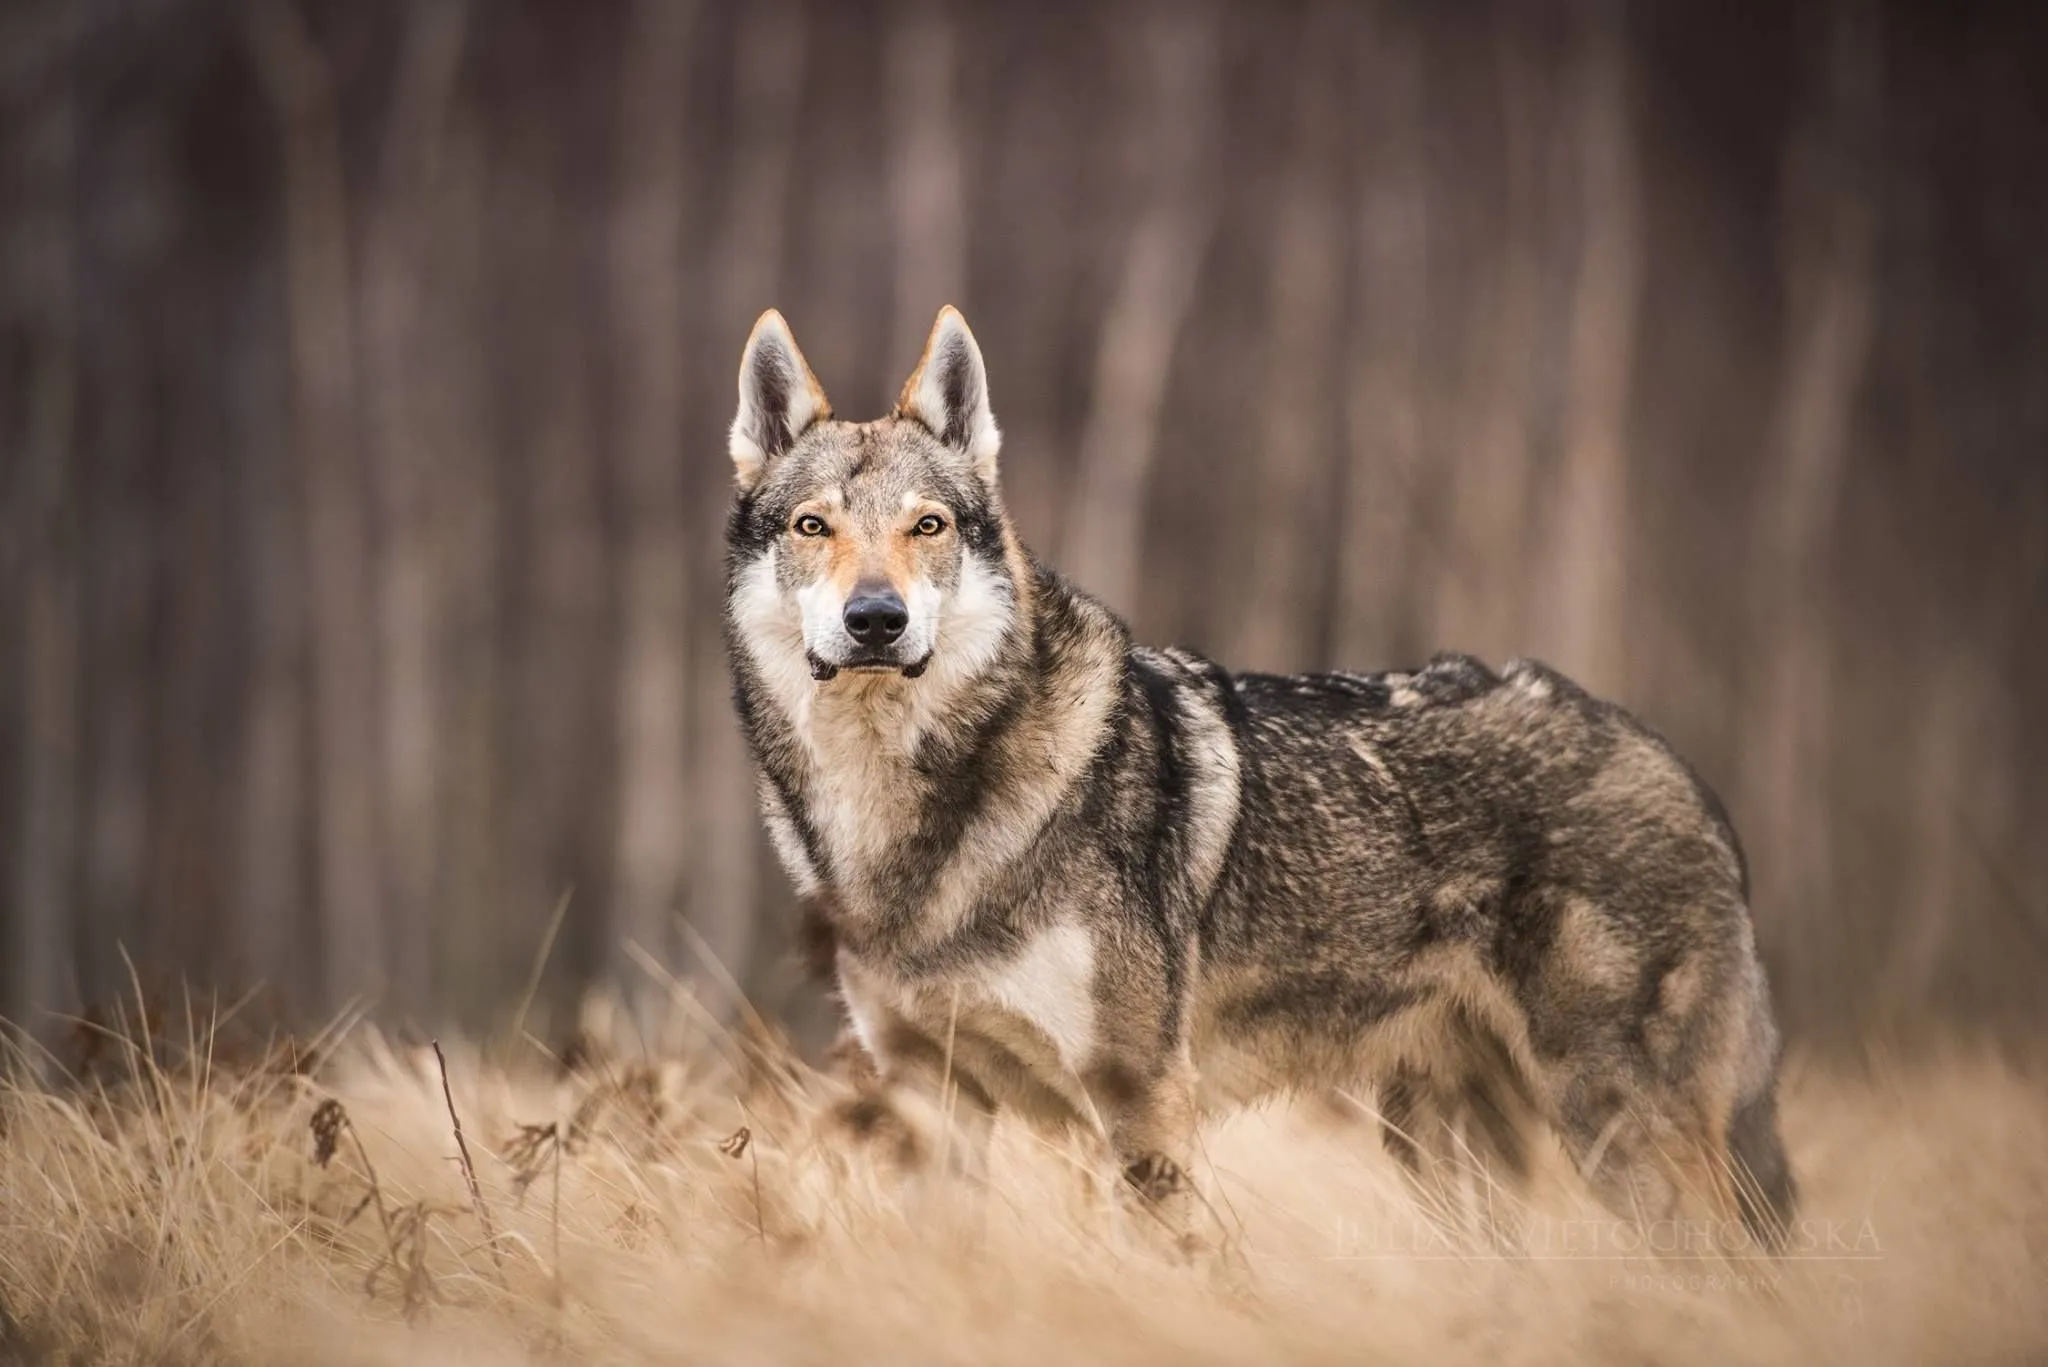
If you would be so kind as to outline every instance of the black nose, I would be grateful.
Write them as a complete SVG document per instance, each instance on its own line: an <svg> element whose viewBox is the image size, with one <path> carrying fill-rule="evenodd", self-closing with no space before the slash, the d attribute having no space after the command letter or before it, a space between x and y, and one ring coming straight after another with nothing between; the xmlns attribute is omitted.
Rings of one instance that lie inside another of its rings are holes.
<svg viewBox="0 0 2048 1367"><path fill-rule="evenodd" d="M903 634L910 622L904 600L892 589L877 590L858 590L845 606L843 620L847 632L859 645L875 647L891 645Z"/></svg>

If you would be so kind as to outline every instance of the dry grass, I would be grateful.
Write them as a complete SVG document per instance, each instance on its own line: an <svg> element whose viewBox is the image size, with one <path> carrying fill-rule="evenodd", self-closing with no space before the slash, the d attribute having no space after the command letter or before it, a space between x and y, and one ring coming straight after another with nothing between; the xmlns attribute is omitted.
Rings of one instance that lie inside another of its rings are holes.
<svg viewBox="0 0 2048 1367"><path fill-rule="evenodd" d="M1077 1152L1000 1128L986 1192L927 1166L906 1175L898 1143L855 1143L824 1121L835 1088L774 1045L720 1037L637 1064L590 1050L573 1074L487 1065L474 1049L448 1048L448 1095L432 1049L401 1049L360 1030L307 1075L294 1052L225 1067L196 1039L176 1048L111 1034L91 1080L54 1087L16 1082L0 1094L0 1359L179 1362L827 1361L1118 1362L2038 1359L2048 1352L2048 1097L2021 1072L1982 1053L1849 1077L1795 1066L1789 1080L1786 1127L1806 1192L1806 1222L1788 1258L1625 1256L1564 1182L1547 1183L1534 1206L1515 1210L1523 1251L1505 1255L1423 1221L1369 1129L1308 1106L1242 1117L1206 1133L1209 1250L1186 1258ZM450 1101L466 1132L477 1187L458 1159Z"/></svg>

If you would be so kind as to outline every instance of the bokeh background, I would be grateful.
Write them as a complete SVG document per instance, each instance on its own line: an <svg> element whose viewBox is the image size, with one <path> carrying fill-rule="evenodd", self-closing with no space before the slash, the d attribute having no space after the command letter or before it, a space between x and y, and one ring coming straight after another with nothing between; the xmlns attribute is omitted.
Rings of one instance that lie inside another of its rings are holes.
<svg viewBox="0 0 2048 1367"><path fill-rule="evenodd" d="M1243 668L1409 666L1440 648L1543 657L1651 719L1725 795L1751 849L1760 937L1793 1033L1811 1041L1946 1025L2034 1031L2048 951L2048 9L2038 5L1672 3L880 4L790 0L13 0L0 19L0 1013L31 1027L118 997L138 978L233 993L261 982L303 1015L364 998L394 1021L490 1021L538 980L543 1010L594 986L735 981L771 1014L811 1008L787 953L791 896L759 833L718 639L733 372L754 314L781 306L843 414L881 413L942 302L963 306L989 359L1011 505L1030 544L1126 612L1143 637L1192 644Z"/></svg>

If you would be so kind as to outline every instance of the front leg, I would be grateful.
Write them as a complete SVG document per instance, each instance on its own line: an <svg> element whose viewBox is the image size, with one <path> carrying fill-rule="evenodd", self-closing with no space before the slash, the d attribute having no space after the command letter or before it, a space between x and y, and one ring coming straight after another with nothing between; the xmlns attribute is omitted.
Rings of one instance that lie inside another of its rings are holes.
<svg viewBox="0 0 2048 1367"><path fill-rule="evenodd" d="M835 1109L834 1118L858 1139L890 1145L900 1166L913 1171L940 1154L955 1171L978 1175L982 1173L997 1102L991 1088L969 1070L960 1052L900 1011L883 985L840 952L838 978L849 1027L866 1066L847 1069L855 1083L856 1095Z"/></svg>
<svg viewBox="0 0 2048 1367"><path fill-rule="evenodd" d="M1161 1058L1107 1056L1091 1068L1085 1080L1091 1099L1104 1120L1110 1145L1121 1165L1124 1179L1148 1202L1169 1203L1190 1193L1187 1158L1192 1142L1195 1083L1192 1063L1182 1047Z"/></svg>
<svg viewBox="0 0 2048 1367"><path fill-rule="evenodd" d="M1081 1079L1103 1123L1125 1181L1172 1224L1184 1228L1194 1194L1189 1172L1196 1108L1196 1075L1184 1027L1184 1004L1169 992L1164 974L1146 974L1141 981L1107 984L1098 996L1099 1028L1094 1055Z"/></svg>

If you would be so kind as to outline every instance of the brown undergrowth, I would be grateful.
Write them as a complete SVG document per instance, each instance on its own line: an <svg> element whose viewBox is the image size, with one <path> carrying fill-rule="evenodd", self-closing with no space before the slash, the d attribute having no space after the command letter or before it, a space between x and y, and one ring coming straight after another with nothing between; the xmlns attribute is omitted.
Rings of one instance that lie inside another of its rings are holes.
<svg viewBox="0 0 2048 1367"><path fill-rule="evenodd" d="M1322 1106L1277 1107L1213 1125L1202 1138L1202 1247L1190 1257L1082 1149L999 1125L984 1185L954 1175L929 1134L857 1139L830 1118L847 1093L763 1029L700 1036L652 1056L585 1035L559 1064L503 1061L461 1044L403 1046L363 1026L229 1053L211 1030L118 1019L93 1023L90 1061L17 1058L0 1096L0 1362L831 1361L1395 1362L2039 1359L2048 1349L2048 1095L2020 1068L1979 1051L1847 1071L1793 1063L1785 1124L1806 1200L1787 1253L1764 1258L1705 1231L1625 1228L1591 1209L1557 1161L1526 1203L1469 1180L1466 1208L1490 1207L1487 1226L1417 1207L1368 1125Z"/></svg>

